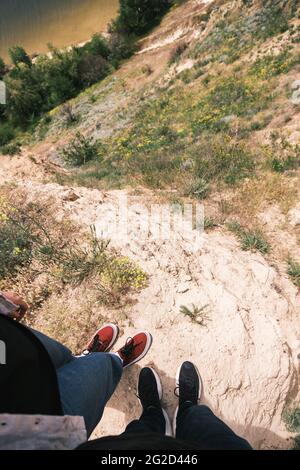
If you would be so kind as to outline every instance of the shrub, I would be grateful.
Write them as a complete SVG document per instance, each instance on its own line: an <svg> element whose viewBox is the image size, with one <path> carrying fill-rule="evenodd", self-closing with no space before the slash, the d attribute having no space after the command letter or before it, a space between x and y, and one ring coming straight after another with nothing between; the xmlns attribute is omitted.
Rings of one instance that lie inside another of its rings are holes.
<svg viewBox="0 0 300 470"><path fill-rule="evenodd" d="M73 108L71 104L70 103L66 103L62 106L61 111L61 113L62 117L65 121L68 126L75 124L79 120L79 116L75 113Z"/></svg>
<svg viewBox="0 0 300 470"><path fill-rule="evenodd" d="M207 230L211 230L217 227L218 227L219 224L218 223L214 218L210 217L205 217L204 220L204 229Z"/></svg>
<svg viewBox="0 0 300 470"><path fill-rule="evenodd" d="M201 326L206 326L206 322L210 319L209 318L207 311L208 305L205 305L201 307L199 307L194 304L192 304L191 308L189 308L185 306L181 306L180 309L180 313L184 315L189 317L193 323L197 323Z"/></svg>
<svg viewBox="0 0 300 470"><path fill-rule="evenodd" d="M193 148L195 163L195 170L197 175L207 181L218 179L225 181L225 184L232 185L243 179L252 175L255 168L255 160L249 149L243 144L235 141L226 136L222 136L209 141L203 137L200 143Z"/></svg>
<svg viewBox="0 0 300 470"><path fill-rule="evenodd" d="M181 43L175 46L171 52L169 60L169 64L173 64L173 63L177 62L180 57L184 52L187 48L188 46L186 42L181 42Z"/></svg>
<svg viewBox="0 0 300 470"><path fill-rule="evenodd" d="M139 35L144 34L150 30L153 26L157 24L165 12L171 7L173 1L167 0L120 0L120 5L119 14L116 20L112 24L112 29L116 31L128 34L134 34Z"/></svg>
<svg viewBox="0 0 300 470"><path fill-rule="evenodd" d="M185 197L186 196L190 196L199 199L204 199L209 195L210 189L209 183L204 179L202 178L196 178L190 183L189 183L184 192Z"/></svg>
<svg viewBox="0 0 300 470"><path fill-rule="evenodd" d="M135 52L136 46L134 37L129 37L126 35L116 32L111 32L109 43L110 47L109 61L116 69L119 65L120 61L127 59Z"/></svg>
<svg viewBox="0 0 300 470"><path fill-rule="evenodd" d="M136 289L140 289L145 287L147 280L147 276L142 269L137 266L136 264L126 257L117 257L113 259L109 262L107 266L104 273L104 278L112 290L116 290L120 292L125 292L132 288Z"/></svg>
<svg viewBox="0 0 300 470"><path fill-rule="evenodd" d="M94 34L91 40L84 47L84 51L94 56L100 56L104 58L104 59L108 59L109 56L111 51L110 48L109 42L99 34Z"/></svg>
<svg viewBox="0 0 300 470"><path fill-rule="evenodd" d="M1 57L0 58L0 80L2 80L6 72L6 67L5 63Z"/></svg>
<svg viewBox="0 0 300 470"><path fill-rule="evenodd" d="M289 259L288 262L288 273L294 283L297 287L300 287L300 263L297 262L291 259Z"/></svg>
<svg viewBox="0 0 300 470"><path fill-rule="evenodd" d="M97 56L91 55L87 55L81 58L78 68L78 71L80 79L81 84L83 88L88 87L97 82L101 80L107 76L109 69L109 65L106 59L104 59L101 55Z"/></svg>
<svg viewBox="0 0 300 470"><path fill-rule="evenodd" d="M21 144L18 142L12 142L14 143L9 143L1 147L0 146L0 150L4 155L8 155L13 156L19 154L21 151Z"/></svg>
<svg viewBox="0 0 300 470"><path fill-rule="evenodd" d="M0 147L1 147L9 143L15 136L15 132L13 128L10 124L6 122L6 123L0 124Z"/></svg>
<svg viewBox="0 0 300 470"><path fill-rule="evenodd" d="M84 136L78 132L75 137L73 141L67 146L60 151L60 155L66 163L72 166L79 166L83 165L99 156L98 145L93 139Z"/></svg>
<svg viewBox="0 0 300 470"><path fill-rule="evenodd" d="M269 253L271 248L269 244L266 240L261 230L249 230L242 227L238 221L228 222L227 226L229 230L236 234L240 242L242 250L248 251L248 250L261 252L263 254Z"/></svg>
<svg viewBox="0 0 300 470"><path fill-rule="evenodd" d="M283 420L289 432L294 432L292 433L299 432L300 430L300 408L295 407L293 408L285 407L283 411Z"/></svg>
<svg viewBox="0 0 300 470"><path fill-rule="evenodd" d="M33 258L33 253L35 246L40 240L37 228L35 224L26 215L9 204L6 199L0 197L0 279L9 276L14 276L22 266L29 265Z"/></svg>
<svg viewBox="0 0 300 470"><path fill-rule="evenodd" d="M142 73L146 75L146 76L150 76L153 72L153 70L149 64L145 64L142 68Z"/></svg>
<svg viewBox="0 0 300 470"><path fill-rule="evenodd" d="M28 66L29 67L31 67L32 63L30 58L26 52L23 47L17 46L16 46L9 49L9 53L11 61L15 66L19 66L20 64L24 64Z"/></svg>

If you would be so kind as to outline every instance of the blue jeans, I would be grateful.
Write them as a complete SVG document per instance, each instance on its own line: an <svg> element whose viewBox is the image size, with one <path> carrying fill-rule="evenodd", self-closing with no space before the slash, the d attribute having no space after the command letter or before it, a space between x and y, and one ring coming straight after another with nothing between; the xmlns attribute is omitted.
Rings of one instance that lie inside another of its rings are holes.
<svg viewBox="0 0 300 470"><path fill-rule="evenodd" d="M114 392L121 378L123 369L121 361L117 356L107 353L92 353L86 356L74 357L69 349L56 341L35 330L30 329L40 341L46 349L56 369L61 400L63 411L65 415L78 416L83 416L85 421L88 437L89 437L101 419L106 404Z"/></svg>

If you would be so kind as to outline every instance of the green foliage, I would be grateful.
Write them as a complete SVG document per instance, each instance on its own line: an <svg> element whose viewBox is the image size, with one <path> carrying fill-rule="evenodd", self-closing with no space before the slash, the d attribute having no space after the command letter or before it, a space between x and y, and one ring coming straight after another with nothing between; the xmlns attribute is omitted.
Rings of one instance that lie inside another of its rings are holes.
<svg viewBox="0 0 300 470"><path fill-rule="evenodd" d="M195 161L195 173L205 181L218 180L222 180L229 185L233 185L244 178L252 176L255 169L255 160L249 149L242 143L236 141L225 135L221 135L209 142L204 136L199 143L193 147L192 154Z"/></svg>
<svg viewBox="0 0 300 470"><path fill-rule="evenodd" d="M189 317L193 323L196 323L201 326L206 326L208 319L209 321L209 316L207 312L208 304L201 307L199 307L194 304L193 303L191 308L184 306L180 306L180 313L184 315Z"/></svg>
<svg viewBox="0 0 300 470"><path fill-rule="evenodd" d="M205 217L204 220L204 229L207 230L211 230L217 227L218 227L219 224L218 223L214 218L210 217Z"/></svg>
<svg viewBox="0 0 300 470"><path fill-rule="evenodd" d="M1 124L1 121L0 124L0 147L1 147L9 143L15 136L15 132L12 125L9 123L5 122Z"/></svg>
<svg viewBox="0 0 300 470"><path fill-rule="evenodd" d="M31 67L32 63L31 59L23 48L19 46L16 46L9 49L9 54L11 61L16 67L20 65L20 64L24 64L29 67Z"/></svg>
<svg viewBox="0 0 300 470"><path fill-rule="evenodd" d="M91 232L89 236L83 235L78 238L78 228L67 222L63 224L57 224L46 207L39 205L27 204L21 194L15 199L14 192L12 196L0 196L0 282L15 285L20 277L31 283L41 272L46 278L46 283L34 301L35 306L40 306L51 292L60 293L65 285L74 285L78 286L88 278L98 293L97 300L105 303L118 304L132 291L140 290L146 286L148 276L134 262L109 249L109 242L97 238L95 228L91 226Z"/></svg>
<svg viewBox="0 0 300 470"><path fill-rule="evenodd" d="M19 154L21 151L21 144L18 142L11 142L13 143L9 143L1 147L0 148L0 153L1 151L4 155L8 155L13 156Z"/></svg>
<svg viewBox="0 0 300 470"><path fill-rule="evenodd" d="M194 178L187 186L184 191L184 195L192 197L200 200L204 199L209 195L210 189L209 183L203 178L199 177L198 178Z"/></svg>
<svg viewBox="0 0 300 470"><path fill-rule="evenodd" d="M287 171L294 170L300 167L300 147L298 144L294 144L290 143L287 139L276 132L271 133L271 144L264 146L264 152L266 156L268 165L272 170L278 173L283 173Z"/></svg>
<svg viewBox="0 0 300 470"><path fill-rule="evenodd" d="M60 150L60 155L64 161L68 164L72 166L80 166L85 164L90 161L99 157L98 144L90 138L84 136L78 132L73 140L64 148Z"/></svg>
<svg viewBox="0 0 300 470"><path fill-rule="evenodd" d="M169 9L173 2L169 0L120 0L119 14L116 20L112 24L112 29L121 33L141 35L149 31L153 26L157 24L165 12Z"/></svg>
<svg viewBox="0 0 300 470"><path fill-rule="evenodd" d="M88 54L92 55L93 56L100 56L104 58L104 59L108 59L111 52L109 44L106 39L105 39L99 34L94 34L91 40L84 47L84 51Z"/></svg>
<svg viewBox="0 0 300 470"><path fill-rule="evenodd" d="M2 80L6 72L6 66L4 61L0 56L0 80Z"/></svg>
<svg viewBox="0 0 300 470"><path fill-rule="evenodd" d="M269 244L266 240L261 230L250 230L243 228L238 222L234 221L227 224L228 229L237 235L241 245L242 250L249 251L258 251L264 254L268 254L271 248Z"/></svg>
<svg viewBox="0 0 300 470"><path fill-rule="evenodd" d="M144 271L128 258L126 257L116 257L107 265L103 277L106 283L107 282L111 289L116 290L120 292L125 292L132 288L135 289L141 289L145 287L147 282L147 276Z"/></svg>
<svg viewBox="0 0 300 470"><path fill-rule="evenodd" d="M70 50L60 51L49 45L51 57L46 55L38 57L33 64L23 48L15 47L10 51L13 64L15 65L5 76L8 93L8 103L6 111L7 118L11 121L25 127L39 116L71 98L86 87L104 78L110 71L108 60L111 50L107 41L99 35L95 35L90 42L80 48L74 47Z"/></svg>
<svg viewBox="0 0 300 470"><path fill-rule="evenodd" d="M113 67L118 68L121 61L128 58L132 56L136 49L136 42L134 37L119 33L120 32L112 32L110 38L109 42L110 48L110 53L109 60Z"/></svg>
<svg viewBox="0 0 300 470"><path fill-rule="evenodd" d="M296 262L295 260L289 259L288 262L288 273L292 280L294 284L298 287L300 287L300 263Z"/></svg>
<svg viewBox="0 0 300 470"><path fill-rule="evenodd" d="M266 55L256 60L254 64L250 67L250 73L260 79L266 80L283 73L287 73L291 68L300 62L300 58L298 55L294 56L286 49L286 50L277 55Z"/></svg>
<svg viewBox="0 0 300 470"><path fill-rule="evenodd" d="M283 411L283 420L285 424L288 431L291 432L295 433L296 432L300 432L300 408L296 407L290 407L286 406Z"/></svg>
<svg viewBox="0 0 300 470"><path fill-rule="evenodd" d="M0 197L0 279L10 276L14 276L20 268L30 264L36 252L44 245L45 241L43 234L39 227L39 224L30 217L31 210L24 212L9 204L6 199Z"/></svg>

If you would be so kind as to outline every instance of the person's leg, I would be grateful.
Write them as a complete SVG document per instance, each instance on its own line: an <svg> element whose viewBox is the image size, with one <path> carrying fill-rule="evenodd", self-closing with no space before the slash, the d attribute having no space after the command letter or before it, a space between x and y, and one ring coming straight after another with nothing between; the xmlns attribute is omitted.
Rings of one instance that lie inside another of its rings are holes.
<svg viewBox="0 0 300 470"><path fill-rule="evenodd" d="M66 347L57 341L47 336L42 333L31 328L29 329L40 341L43 345L47 351L53 363L55 368L57 369L70 362L74 360L75 358L70 350Z"/></svg>
<svg viewBox="0 0 300 470"><path fill-rule="evenodd" d="M155 370L148 367L146 367L141 370L139 377L137 395L143 408L143 412L139 420L135 420L128 424L124 433L124 434L131 433L153 432L165 435L171 435L171 424L168 415L161 405L162 393L162 385L159 377Z"/></svg>
<svg viewBox="0 0 300 470"><path fill-rule="evenodd" d="M63 366L57 370L58 382L64 415L83 416L85 421L87 432L89 436L101 419L105 406L115 390L121 378L123 369L122 360L114 354L100 353L91 353L87 355L79 357Z"/></svg>
<svg viewBox="0 0 300 470"><path fill-rule="evenodd" d="M144 411L139 419L133 421L128 424L125 430L124 434L131 433L138 433L153 432L165 435L166 422L161 410L158 408L152 407L154 408L149 408Z"/></svg>
<svg viewBox="0 0 300 470"><path fill-rule="evenodd" d="M214 415L214 414L206 405L197 405L187 404L178 410L176 432L176 437L182 440L192 442L200 446L202 449L213 450L219 449L220 450L226 449L239 450L251 450L251 447L248 442L234 433L227 425Z"/></svg>

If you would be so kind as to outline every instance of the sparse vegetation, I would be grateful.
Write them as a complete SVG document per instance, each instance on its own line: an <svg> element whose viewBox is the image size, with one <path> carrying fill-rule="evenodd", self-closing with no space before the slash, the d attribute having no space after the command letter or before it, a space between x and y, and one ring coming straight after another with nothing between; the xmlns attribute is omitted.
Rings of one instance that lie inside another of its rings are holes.
<svg viewBox="0 0 300 470"><path fill-rule="evenodd" d="M288 273L294 283L297 287L300 287L300 263L292 259L289 259L288 262Z"/></svg>
<svg viewBox="0 0 300 470"><path fill-rule="evenodd" d="M68 165L75 166L80 166L85 164L90 161L99 157L98 144L90 138L86 137L79 133L76 133L75 138L65 147L61 149L60 154L62 158Z"/></svg>
<svg viewBox="0 0 300 470"><path fill-rule="evenodd" d="M208 231L213 229L217 227L218 227L219 223L214 218L210 217L205 217L204 220L204 229Z"/></svg>
<svg viewBox="0 0 300 470"><path fill-rule="evenodd" d="M177 45L174 48L171 52L169 60L169 65L173 64L173 63L177 62L184 52L188 47L188 45L186 42L182 42Z"/></svg>
<svg viewBox="0 0 300 470"><path fill-rule="evenodd" d="M126 301L126 297L130 292L137 291L146 286L148 276L134 262L109 248L109 241L98 240L94 228L89 235L83 234L78 240L78 228L67 222L63 223L55 221L51 212L51 203L48 208L40 204L28 204L21 193L16 195L11 191L2 195L0 201L0 286L17 286L20 281L24 289L28 294L32 305L40 307L52 293L61 294L68 285L75 288L88 280L92 281L98 302L116 306Z"/></svg>
<svg viewBox="0 0 300 470"><path fill-rule="evenodd" d="M201 326L206 326L209 319L209 315L207 311L208 306L210 305L205 305L201 307L199 307L194 304L193 303L190 309L186 306L181 306L180 309L180 313L184 315L190 317L191 321Z"/></svg>
<svg viewBox="0 0 300 470"><path fill-rule="evenodd" d="M296 432L300 432L300 408L296 407L285 406L283 413L283 420L288 430L289 431L294 433Z"/></svg>
<svg viewBox="0 0 300 470"><path fill-rule="evenodd" d="M251 251L258 251L264 254L268 254L271 248L270 245L265 238L261 230L257 229L253 230L245 229L241 226L239 222L234 221L228 223L227 226L229 230L236 234L240 242L242 249L246 251L250 250Z"/></svg>

